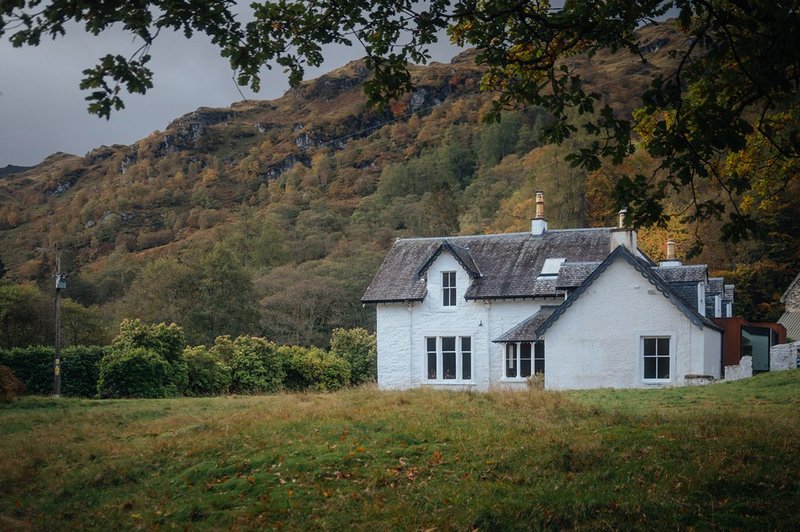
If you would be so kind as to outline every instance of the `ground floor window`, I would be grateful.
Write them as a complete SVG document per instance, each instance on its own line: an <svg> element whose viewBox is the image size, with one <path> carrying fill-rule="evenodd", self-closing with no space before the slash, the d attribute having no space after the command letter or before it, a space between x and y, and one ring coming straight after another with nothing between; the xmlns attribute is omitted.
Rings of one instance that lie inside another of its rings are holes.
<svg viewBox="0 0 800 532"><path fill-rule="evenodd" d="M471 367L471 337L463 336L443 336L439 337L426 337L426 363L428 380L471 380L472 376Z"/></svg>
<svg viewBox="0 0 800 532"><path fill-rule="evenodd" d="M519 342L506 344L505 373L505 378L525 378L540 373L544 374L545 368L544 341L537 341L535 342Z"/></svg>
<svg viewBox="0 0 800 532"><path fill-rule="evenodd" d="M670 337L642 337L643 369L643 378L646 380L670 380Z"/></svg>

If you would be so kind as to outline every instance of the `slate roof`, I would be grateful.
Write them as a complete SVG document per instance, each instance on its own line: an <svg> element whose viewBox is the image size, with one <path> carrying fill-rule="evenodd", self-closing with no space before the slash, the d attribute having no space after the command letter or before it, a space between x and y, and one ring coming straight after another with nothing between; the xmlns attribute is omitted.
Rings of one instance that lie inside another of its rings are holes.
<svg viewBox="0 0 800 532"><path fill-rule="evenodd" d="M785 312L778 321L778 323L784 326L787 332L787 338L790 338L796 341L800 339L800 312Z"/></svg>
<svg viewBox="0 0 800 532"><path fill-rule="evenodd" d="M493 341L493 342L498 343L528 341L533 341L536 337L535 330L542 325L547 318L559 307L555 306L542 306L541 309L531 316Z"/></svg>
<svg viewBox="0 0 800 532"><path fill-rule="evenodd" d="M724 285L724 288L723 293L724 291L723 299L729 302L733 302L734 300L734 285L730 284L726 284L728 285Z"/></svg>
<svg viewBox="0 0 800 532"><path fill-rule="evenodd" d="M722 295L724 291L724 279L720 277L712 277L714 278L709 278L706 291L707 294Z"/></svg>
<svg viewBox="0 0 800 532"><path fill-rule="evenodd" d="M684 282L699 282L707 280L707 265L682 265L680 266L670 266L653 268L657 274L669 283Z"/></svg>
<svg viewBox="0 0 800 532"><path fill-rule="evenodd" d="M688 282L684 283L669 283L674 293L689 306L695 310L699 311L698 302L698 296L697 283L693 282ZM713 304L712 309L713 311Z"/></svg>
<svg viewBox="0 0 800 532"><path fill-rule="evenodd" d="M594 270L601 262L576 262L572 263L566 262L562 264L556 280L556 286L558 289L577 288Z"/></svg>
<svg viewBox="0 0 800 532"><path fill-rule="evenodd" d="M571 307L597 278L617 259L624 259L645 277L649 282L686 315L689 320L700 328L707 326L717 330L723 330L707 318L699 314L694 307L687 304L660 275L656 275L657 268L653 268L645 261L635 256L624 246L620 246L610 253L577 290L572 293L541 325L536 328L534 338L539 339L553 323Z"/></svg>
<svg viewBox="0 0 800 532"><path fill-rule="evenodd" d="M418 276L422 276L441 253L442 251L446 250L450 252L471 277L476 278L481 276L480 271L474 259L467 248L450 242L448 240L444 240L431 255L418 272Z"/></svg>
<svg viewBox="0 0 800 532"><path fill-rule="evenodd" d="M444 238L414 238L397 240L389 251L376 275L362 298L363 303L418 301L424 299L426 292L425 272L438 254L447 249L469 273L473 269L481 275L474 278L465 295L466 299L485 299L539 297L563 295L557 286L557 277L537 279L546 258L564 258L568 262L600 262L608 255L612 228L551 230L537 236L529 232L519 233L452 237Z"/></svg>

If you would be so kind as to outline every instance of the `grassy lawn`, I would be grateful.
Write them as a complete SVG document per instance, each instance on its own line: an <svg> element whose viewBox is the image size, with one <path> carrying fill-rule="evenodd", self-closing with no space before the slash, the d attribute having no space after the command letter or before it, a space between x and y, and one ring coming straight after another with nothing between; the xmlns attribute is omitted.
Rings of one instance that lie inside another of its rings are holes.
<svg viewBox="0 0 800 532"><path fill-rule="evenodd" d="M108 401L26 398L0 409L0 530L75 528L176 528L397 529L686 528L796 529L800 516L800 370L703 387L642 391L541 392L472 394L428 391L384 392L366 388L335 393L193 399Z"/></svg>

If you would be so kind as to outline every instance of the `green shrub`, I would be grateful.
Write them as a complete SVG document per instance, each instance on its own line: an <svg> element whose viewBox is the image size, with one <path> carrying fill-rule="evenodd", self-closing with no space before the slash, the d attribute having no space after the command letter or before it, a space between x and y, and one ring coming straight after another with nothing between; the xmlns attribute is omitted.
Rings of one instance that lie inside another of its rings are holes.
<svg viewBox="0 0 800 532"><path fill-rule="evenodd" d="M231 372L229 367L225 365L216 353L207 349L203 346L187 347L184 351L183 356L188 368L188 389L190 394L195 396L218 395L227 393L231 383Z"/></svg>
<svg viewBox="0 0 800 532"><path fill-rule="evenodd" d="M162 323L156 324L146 324L139 320L122 320L119 333L112 343L112 351L117 352L128 350L134 348L141 348L149 350L157 354L170 365L169 382L179 394L187 393L188 387L188 369L182 355L186 345L186 341L182 328L174 323L167 325Z"/></svg>
<svg viewBox="0 0 800 532"><path fill-rule="evenodd" d="M54 348L44 346L30 346L28 347L20 347L0 352L0 363L8 367L23 384L27 394L38 395L48 395L53 393L54 371Z"/></svg>
<svg viewBox="0 0 800 532"><path fill-rule="evenodd" d="M280 346L278 352L286 373L286 387L293 390L299 390L310 389L320 391L331 391L340 389L350 384L351 372L349 363L340 357L319 348L307 348L295 346Z"/></svg>
<svg viewBox="0 0 800 532"><path fill-rule="evenodd" d="M376 335L368 333L364 328L344 329L338 328L333 330L330 342L330 352L350 363L351 371L350 382L355 385L377 381L377 354Z"/></svg>
<svg viewBox="0 0 800 532"><path fill-rule="evenodd" d="M14 374L9 368L3 365L0 365L0 403L10 402L16 400L17 397L23 394L24 390L24 385Z"/></svg>
<svg viewBox="0 0 800 532"><path fill-rule="evenodd" d="M112 351L101 360L97 391L100 398L152 398L173 396L177 395L177 391L171 378L172 368L164 358L154 351L139 347L133 347L126 349L117 349Z"/></svg>
<svg viewBox="0 0 800 532"><path fill-rule="evenodd" d="M218 337L212 350L216 350L219 343L219 352L224 352L229 359L229 364L231 372L231 381L230 392L235 393L245 394L256 393L269 393L276 392L282 389L285 376L284 369L276 353L276 345L262 338L246 336L239 336L232 343L228 337Z"/></svg>
<svg viewBox="0 0 800 532"><path fill-rule="evenodd" d="M99 346L73 346L65 348L62 352L61 368L62 372L61 385L62 395L74 397L92 397L96 395L100 369L100 361L109 351L109 347Z"/></svg>

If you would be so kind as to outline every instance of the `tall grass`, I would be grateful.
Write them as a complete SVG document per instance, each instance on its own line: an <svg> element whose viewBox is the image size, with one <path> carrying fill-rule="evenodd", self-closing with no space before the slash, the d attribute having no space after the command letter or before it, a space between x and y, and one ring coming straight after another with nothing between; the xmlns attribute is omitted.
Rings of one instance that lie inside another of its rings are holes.
<svg viewBox="0 0 800 532"><path fill-rule="evenodd" d="M0 409L0 529L107 528L201 528L376 529L705 528L795 528L800 500L800 370L760 376L743 382L695 388L643 391L451 393L427 390L385 392L364 388L335 393L193 399L102 401L26 398Z"/></svg>

